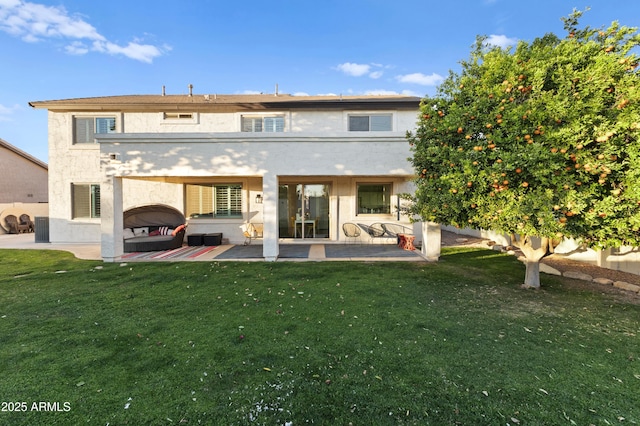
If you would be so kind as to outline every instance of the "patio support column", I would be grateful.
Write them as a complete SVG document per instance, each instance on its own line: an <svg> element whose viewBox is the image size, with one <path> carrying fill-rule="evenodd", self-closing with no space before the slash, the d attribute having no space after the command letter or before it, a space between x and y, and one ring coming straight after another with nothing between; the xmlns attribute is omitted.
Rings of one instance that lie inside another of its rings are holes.
<svg viewBox="0 0 640 426"><path fill-rule="evenodd" d="M278 235L278 176L267 172L263 177L263 219L264 223L263 232L263 256L266 261L276 261L279 254Z"/></svg>
<svg viewBox="0 0 640 426"><path fill-rule="evenodd" d="M105 262L115 262L123 253L123 207L122 178L116 177L106 177L100 187L101 225L101 256Z"/></svg>
<svg viewBox="0 0 640 426"><path fill-rule="evenodd" d="M441 227L439 224L431 222L422 222L422 246L421 251L428 261L436 261L439 259L441 252Z"/></svg>

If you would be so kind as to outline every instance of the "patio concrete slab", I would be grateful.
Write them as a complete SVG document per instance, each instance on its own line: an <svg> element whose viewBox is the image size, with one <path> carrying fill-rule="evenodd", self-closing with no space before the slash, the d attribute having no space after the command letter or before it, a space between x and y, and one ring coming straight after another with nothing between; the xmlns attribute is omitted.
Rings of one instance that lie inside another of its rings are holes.
<svg viewBox="0 0 640 426"><path fill-rule="evenodd" d="M57 250L67 251L73 253L77 258L87 260L102 260L101 253L100 244L94 243L35 243L35 233L24 233L22 234L0 234L0 248L15 249Z"/></svg>
<svg viewBox="0 0 640 426"><path fill-rule="evenodd" d="M326 259L367 259L376 258L385 260L392 259L404 259L419 260L424 259L419 255L419 251L414 251L399 249L396 244L352 245L347 244L343 245L334 244L325 246Z"/></svg>
<svg viewBox="0 0 640 426"><path fill-rule="evenodd" d="M279 247L279 254L278 261L419 261L426 261L418 250L414 251L408 251L400 249L394 244L337 244L333 243L323 244L291 244L281 243ZM61 250L73 253L77 258L87 260L102 260L99 243L35 243L35 234L0 234L0 248L15 249ZM213 261L218 260L263 261L262 245L253 244L251 245L226 245L220 246L196 258L179 258L158 256L158 261ZM135 257L122 260L125 261L136 261Z"/></svg>
<svg viewBox="0 0 640 426"><path fill-rule="evenodd" d="M230 248L224 252L219 254L214 258L217 260L251 259L263 259L263 249L262 245L237 245ZM308 259L311 245L293 244L279 244L279 259Z"/></svg>

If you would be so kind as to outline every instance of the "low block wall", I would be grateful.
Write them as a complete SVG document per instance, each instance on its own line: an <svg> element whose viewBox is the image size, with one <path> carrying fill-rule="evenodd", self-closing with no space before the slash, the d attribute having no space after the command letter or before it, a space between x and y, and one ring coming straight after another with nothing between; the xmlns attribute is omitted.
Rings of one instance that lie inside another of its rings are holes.
<svg viewBox="0 0 640 426"><path fill-rule="evenodd" d="M33 221L36 216L49 216L49 203L0 203L0 216L2 219L2 223L0 223L0 234L6 234L7 230L5 229L6 225L4 222L4 216L12 214L18 217L22 214L28 214Z"/></svg>

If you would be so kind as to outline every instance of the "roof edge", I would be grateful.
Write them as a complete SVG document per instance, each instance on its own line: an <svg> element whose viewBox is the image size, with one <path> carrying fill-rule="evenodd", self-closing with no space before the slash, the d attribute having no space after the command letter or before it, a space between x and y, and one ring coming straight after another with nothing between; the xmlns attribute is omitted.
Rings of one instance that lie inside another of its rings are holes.
<svg viewBox="0 0 640 426"><path fill-rule="evenodd" d="M163 110L184 110L188 109L197 110L232 110L289 109L305 109L309 108L324 109L351 108L363 109L368 107L372 109L387 108L402 108L413 109L419 107L421 98L415 96L397 95L375 95L349 96L337 95L315 96L269 95L240 95L195 94L191 95L127 95L65 99L29 102L29 106L36 109L46 109L59 111L90 110L100 111Z"/></svg>
<svg viewBox="0 0 640 426"><path fill-rule="evenodd" d="M0 146L1 146L9 150L31 162L43 168L48 171L48 165L44 162L31 155L9 143L1 138L0 139Z"/></svg>

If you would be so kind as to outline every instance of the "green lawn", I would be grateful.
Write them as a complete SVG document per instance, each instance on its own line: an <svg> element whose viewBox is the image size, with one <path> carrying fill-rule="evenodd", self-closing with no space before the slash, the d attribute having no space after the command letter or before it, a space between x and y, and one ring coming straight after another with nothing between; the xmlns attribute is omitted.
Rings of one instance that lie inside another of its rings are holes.
<svg viewBox="0 0 640 426"><path fill-rule="evenodd" d="M520 290L524 267L513 257L483 250L446 249L439 263L272 262L208 262L107 264L78 260L63 252L0 250L0 352L2 409L0 424L23 425L170 425L174 424L267 425L393 425L402 424L465 425L640 424L640 306L620 297L570 285L572 281L543 275L543 291Z"/></svg>

